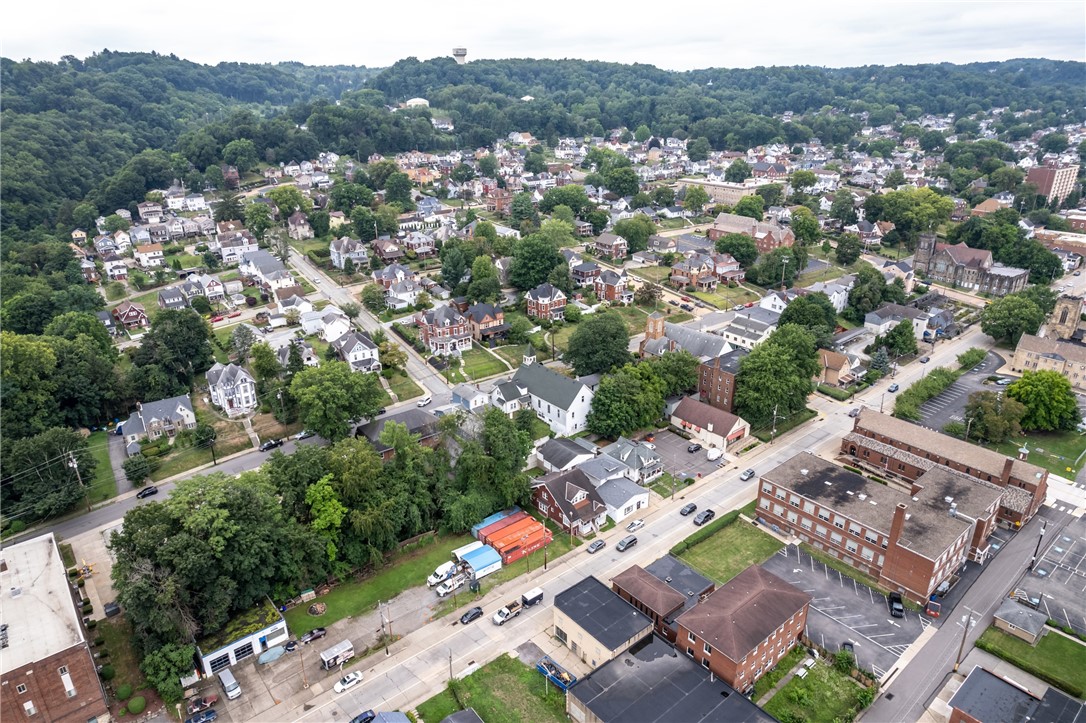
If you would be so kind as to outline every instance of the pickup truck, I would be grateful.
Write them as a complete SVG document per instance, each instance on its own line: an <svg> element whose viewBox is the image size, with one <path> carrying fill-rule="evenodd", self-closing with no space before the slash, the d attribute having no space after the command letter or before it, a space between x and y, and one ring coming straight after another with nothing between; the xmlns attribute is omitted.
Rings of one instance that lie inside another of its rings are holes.
<svg viewBox="0 0 1086 723"><path fill-rule="evenodd" d="M500 626L509 620L518 616L522 609L522 604L520 600L515 600L500 608L494 615L492 619L495 624Z"/></svg>
<svg viewBox="0 0 1086 723"><path fill-rule="evenodd" d="M461 587L468 581L468 575L464 573L459 573L442 583L436 588L436 592L439 597L445 597Z"/></svg>

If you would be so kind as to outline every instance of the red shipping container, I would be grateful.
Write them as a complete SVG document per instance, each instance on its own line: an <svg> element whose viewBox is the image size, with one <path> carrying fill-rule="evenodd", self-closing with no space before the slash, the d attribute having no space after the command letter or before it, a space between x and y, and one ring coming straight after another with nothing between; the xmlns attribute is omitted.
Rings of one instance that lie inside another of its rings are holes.
<svg viewBox="0 0 1086 723"><path fill-rule="evenodd" d="M521 511L504 518L481 529L478 534L478 539L486 544L493 538L496 533L528 517L528 513Z"/></svg>
<svg viewBox="0 0 1086 723"><path fill-rule="evenodd" d="M530 517L504 529L499 535L491 537L489 544L496 549L503 547L507 547L514 542L521 540L522 538L535 532L544 525Z"/></svg>
<svg viewBox="0 0 1086 723"><path fill-rule="evenodd" d="M507 550L522 544L528 539L536 537L546 528L538 522L530 528L523 528L512 534L494 542L492 547L501 554L503 550Z"/></svg>
<svg viewBox="0 0 1086 723"><path fill-rule="evenodd" d="M503 564L508 565L541 548L553 541L553 535L549 529L544 528L543 532L530 539L522 545L519 544L510 548L502 554Z"/></svg>

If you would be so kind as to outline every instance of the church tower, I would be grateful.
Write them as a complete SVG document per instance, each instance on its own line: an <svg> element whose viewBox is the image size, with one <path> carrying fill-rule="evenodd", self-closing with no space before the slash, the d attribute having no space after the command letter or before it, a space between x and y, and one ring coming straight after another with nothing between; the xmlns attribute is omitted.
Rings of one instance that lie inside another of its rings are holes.
<svg viewBox="0 0 1086 723"><path fill-rule="evenodd" d="M665 336L665 324L666 316L658 311L650 315L647 320L645 335L645 340L650 340L659 339Z"/></svg>
<svg viewBox="0 0 1086 723"><path fill-rule="evenodd" d="M914 270L918 270L928 272L930 262L936 250L937 237L933 234L920 234L917 248L914 257Z"/></svg>
<svg viewBox="0 0 1086 723"><path fill-rule="evenodd" d="M525 366L533 364L536 362L536 354L533 346L530 341L523 355L522 360L522 365Z"/></svg>
<svg viewBox="0 0 1086 723"><path fill-rule="evenodd" d="M1049 336L1064 340L1071 339L1079 326L1083 304L1083 298L1078 296L1062 295L1057 301L1048 325Z"/></svg>

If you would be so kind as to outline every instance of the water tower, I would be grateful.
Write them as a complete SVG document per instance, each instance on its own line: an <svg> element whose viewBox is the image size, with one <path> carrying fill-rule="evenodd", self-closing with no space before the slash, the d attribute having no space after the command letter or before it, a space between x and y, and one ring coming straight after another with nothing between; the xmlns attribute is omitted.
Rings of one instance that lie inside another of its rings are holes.
<svg viewBox="0 0 1086 723"><path fill-rule="evenodd" d="M464 64L466 61L467 48L457 47L459 48L453 48L453 55L458 65L459 64Z"/></svg>

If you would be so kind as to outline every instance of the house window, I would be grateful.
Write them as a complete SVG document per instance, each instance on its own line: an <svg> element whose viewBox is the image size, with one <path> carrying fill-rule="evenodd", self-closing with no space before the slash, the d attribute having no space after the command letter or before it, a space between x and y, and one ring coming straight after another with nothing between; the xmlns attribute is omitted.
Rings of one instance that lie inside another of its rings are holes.
<svg viewBox="0 0 1086 723"><path fill-rule="evenodd" d="M691 642L696 642L696 638L694 634L690 632L688 632L688 641Z"/></svg>
<svg viewBox="0 0 1086 723"><path fill-rule="evenodd" d="M567 635L564 630L556 626L555 629L555 636L561 641L565 644L567 643Z"/></svg>
<svg viewBox="0 0 1086 723"><path fill-rule="evenodd" d="M707 658L703 658L701 662L703 667L707 669L709 668L709 659Z"/></svg>
<svg viewBox="0 0 1086 723"><path fill-rule="evenodd" d="M60 676L68 698L72 698L76 696L76 691L70 675L68 673L66 665L60 669Z"/></svg>
<svg viewBox="0 0 1086 723"><path fill-rule="evenodd" d="M24 710L27 716L32 716L36 715L37 711L32 701L25 701L24 704Z"/></svg>
<svg viewBox="0 0 1086 723"><path fill-rule="evenodd" d="M703 651L705 655L711 655L711 650L710 646L706 643L703 646Z"/></svg>
<svg viewBox="0 0 1086 723"><path fill-rule="evenodd" d="M686 651L689 657L693 658L694 657L693 648L691 647L687 647Z"/></svg>
<svg viewBox="0 0 1086 723"><path fill-rule="evenodd" d="M27 690L26 685L22 684L17 684L16 686L16 690L18 694L22 694L26 693Z"/></svg>

